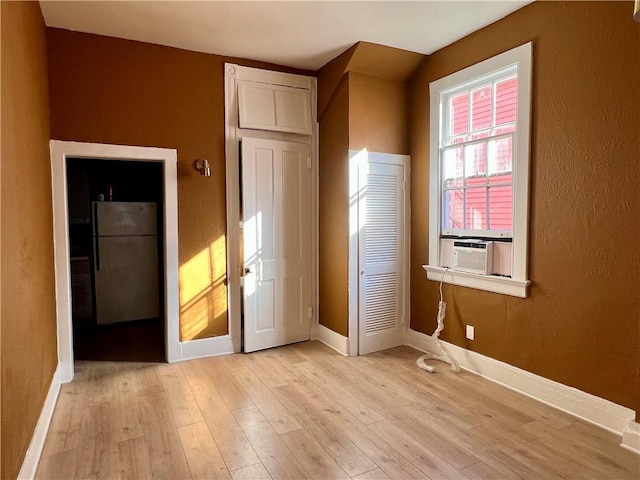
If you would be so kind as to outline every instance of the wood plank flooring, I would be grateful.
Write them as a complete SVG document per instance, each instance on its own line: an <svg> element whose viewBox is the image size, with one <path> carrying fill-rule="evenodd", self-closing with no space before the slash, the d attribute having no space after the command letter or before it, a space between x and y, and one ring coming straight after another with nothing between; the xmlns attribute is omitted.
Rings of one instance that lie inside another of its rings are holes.
<svg viewBox="0 0 640 480"><path fill-rule="evenodd" d="M619 447L620 437L466 372L455 373L442 363L433 375L417 368L415 362L420 353L406 346L365 356L345 358L315 341L260 352L197 360L176 364L77 362L75 381L62 387L37 474L37 479L191 479L399 479L403 478L468 479L636 479L640 478L640 457Z"/></svg>

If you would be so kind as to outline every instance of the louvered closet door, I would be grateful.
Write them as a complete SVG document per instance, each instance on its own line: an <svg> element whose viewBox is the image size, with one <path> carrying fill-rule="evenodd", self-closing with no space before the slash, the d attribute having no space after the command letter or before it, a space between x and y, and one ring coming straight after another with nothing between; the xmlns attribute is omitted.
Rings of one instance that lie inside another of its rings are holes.
<svg viewBox="0 0 640 480"><path fill-rule="evenodd" d="M359 203L358 207L359 225L359 355L403 345L404 290L404 276L405 210L403 186L404 182L404 166L395 164L384 164L370 162L359 165Z"/></svg>

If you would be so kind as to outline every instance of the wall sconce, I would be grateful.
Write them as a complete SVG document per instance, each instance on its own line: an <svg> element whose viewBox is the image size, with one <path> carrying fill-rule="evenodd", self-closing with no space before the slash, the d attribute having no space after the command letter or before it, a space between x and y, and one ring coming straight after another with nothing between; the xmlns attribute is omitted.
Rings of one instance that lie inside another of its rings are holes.
<svg viewBox="0 0 640 480"><path fill-rule="evenodd" d="M196 170L203 176L210 177L211 175L211 171L210 166L208 160L204 159L199 159L195 161L194 165Z"/></svg>

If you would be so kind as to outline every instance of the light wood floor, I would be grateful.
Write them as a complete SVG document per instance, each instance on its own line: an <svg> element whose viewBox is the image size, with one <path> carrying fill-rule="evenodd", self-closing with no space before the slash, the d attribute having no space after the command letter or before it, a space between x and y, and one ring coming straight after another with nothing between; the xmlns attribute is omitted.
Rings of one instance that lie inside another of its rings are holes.
<svg viewBox="0 0 640 480"><path fill-rule="evenodd" d="M508 479L513 478L640 479L640 457L620 448L619 437L466 372L454 373L442 363L434 375L418 369L414 364L420 352L404 347L362 357L344 358L316 341L246 355L242 354L171 364L78 362L74 382L63 385L37 475L39 479L105 478L168 478L298 479L475 478Z"/></svg>

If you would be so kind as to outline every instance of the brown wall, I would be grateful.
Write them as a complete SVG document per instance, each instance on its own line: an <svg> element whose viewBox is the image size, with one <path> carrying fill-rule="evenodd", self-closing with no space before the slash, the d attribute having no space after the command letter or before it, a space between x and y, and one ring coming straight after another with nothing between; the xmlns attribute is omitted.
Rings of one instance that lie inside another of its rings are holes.
<svg viewBox="0 0 640 480"><path fill-rule="evenodd" d="M9 479L17 476L40 414L57 363L50 156L49 151L49 121L45 25L37 2L2 2L1 53L2 74L0 94L2 98L1 129L2 184L1 189L2 268L1 273L1 380L2 384L1 421L2 426L1 477Z"/></svg>
<svg viewBox="0 0 640 480"><path fill-rule="evenodd" d="M343 80L343 76L348 69L349 62L360 44L356 44L326 64L317 72L318 82L317 102L318 120L320 121L324 115L324 111L338 91L338 87Z"/></svg>
<svg viewBox="0 0 640 480"><path fill-rule="evenodd" d="M320 120L319 148L320 152L319 174L319 316L321 324L346 337L348 327L348 243L349 227L348 223L349 185L348 153L349 147L349 80L345 74Z"/></svg>
<svg viewBox="0 0 640 480"><path fill-rule="evenodd" d="M284 70L271 65L137 42L50 28L47 32L49 55L49 71L52 139L173 148L178 150L178 193L180 292L180 328L182 341L227 334L226 271L226 232L223 63L227 61L264 68ZM201 177L193 167L193 162L200 158L208 158L212 169L211 178Z"/></svg>
<svg viewBox="0 0 640 480"><path fill-rule="evenodd" d="M1 376L0 379L0 477L2 474L2 468L3 464L2 459L2 390ZM0 377L2 374L2 310L0 305ZM1 252L2 246L2 233L1 235L2 227L2 222L0 221L0 303L1 301L1 290L2 292L1 281L2 264L1 260L2 256ZM2 128L1 113L0 116L0 161L2 157ZM2 181L1 168L0 169L0 219L1 219L2 205L1 198L2 189L1 188ZM2 2L0 2L0 40L2 37ZM0 80L2 77L2 72L1 51L0 54ZM2 104L1 85L0 88L0 113L2 110Z"/></svg>
<svg viewBox="0 0 640 480"><path fill-rule="evenodd" d="M640 124L640 49L640 28L632 19L631 2L536 2L428 57L411 81L412 225L411 328L430 334L435 327L437 283L427 281L420 265L427 262L428 236L429 82L531 40L534 45L532 125L529 275L533 283L527 300L457 287L445 287L445 300L449 302L443 339L551 379L634 409L637 405L637 371L640 354L638 344L640 280L640 257L636 254L638 243L638 213L640 209L640 138L637 131ZM476 340L470 343L464 339L464 324L474 324Z"/></svg>
<svg viewBox="0 0 640 480"><path fill-rule="evenodd" d="M348 279L349 205L348 190L349 174L348 151L366 148L372 152L409 154L408 107L407 86L402 75L406 77L423 55L374 44L360 42L324 66L318 73L318 91L320 119L319 237L320 323L344 336L348 336ZM380 58L384 58L384 63L380 65Z"/></svg>
<svg viewBox="0 0 640 480"><path fill-rule="evenodd" d="M360 150L364 148L371 152L376 152L398 154L409 154L409 137L407 107L407 90L405 82L386 80L350 71L349 76L349 149Z"/></svg>

